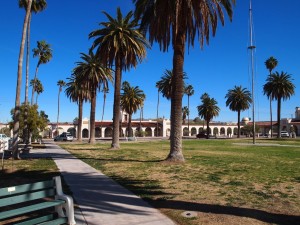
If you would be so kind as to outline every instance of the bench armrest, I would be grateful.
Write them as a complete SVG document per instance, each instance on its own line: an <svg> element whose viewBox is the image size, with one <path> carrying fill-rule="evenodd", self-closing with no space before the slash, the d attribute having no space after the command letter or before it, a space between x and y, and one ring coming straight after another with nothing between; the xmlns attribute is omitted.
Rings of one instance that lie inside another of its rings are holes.
<svg viewBox="0 0 300 225"><path fill-rule="evenodd" d="M55 197L55 199L60 200L64 200L65 202L66 203L60 206L56 206L56 211L60 217L64 217L67 216L68 218L68 224L71 225L75 225L76 223L74 217L74 205L72 197L64 194L62 190L61 180L60 176L59 176L52 178L55 180L56 186L56 190L57 194Z"/></svg>

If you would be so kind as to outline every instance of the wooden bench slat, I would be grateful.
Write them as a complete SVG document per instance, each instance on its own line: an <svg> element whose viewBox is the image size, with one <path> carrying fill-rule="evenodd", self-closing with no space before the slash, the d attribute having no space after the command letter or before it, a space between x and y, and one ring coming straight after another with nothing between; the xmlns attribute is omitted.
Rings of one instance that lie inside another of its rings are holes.
<svg viewBox="0 0 300 225"><path fill-rule="evenodd" d="M24 202L26 202L38 199L55 196L55 190L53 189L44 189L46 190L36 191L38 192L25 193L21 195L4 198L0 199L0 207L7 206Z"/></svg>
<svg viewBox="0 0 300 225"><path fill-rule="evenodd" d="M54 201L49 201L36 204L23 207L16 209L11 210L3 212L0 212L0 219L4 219L20 215L38 210L52 207L63 204L66 201L62 200L52 200Z"/></svg>
<svg viewBox="0 0 300 225"><path fill-rule="evenodd" d="M54 180L48 180L46 181L38 182L30 184L27 184L15 186L3 188L0 189L0 198L5 196L18 194L24 192L28 192L28 190L32 191L49 188L56 186Z"/></svg>

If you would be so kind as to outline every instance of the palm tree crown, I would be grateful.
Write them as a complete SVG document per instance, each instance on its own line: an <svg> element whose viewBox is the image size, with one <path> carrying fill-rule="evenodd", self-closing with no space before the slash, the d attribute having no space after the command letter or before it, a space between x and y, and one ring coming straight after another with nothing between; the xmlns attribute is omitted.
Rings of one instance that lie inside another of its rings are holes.
<svg viewBox="0 0 300 225"><path fill-rule="evenodd" d="M265 63L266 68L269 70L270 74L271 74L273 70L278 64L278 63L277 59L271 56L271 57L266 60Z"/></svg>
<svg viewBox="0 0 300 225"><path fill-rule="evenodd" d="M291 75L284 72L278 73L280 72L276 72L270 75L269 75L267 79L266 80L267 83L263 86L264 94L271 98L272 100L276 100L280 99L285 100L289 99L294 93L295 86L292 82Z"/></svg>
<svg viewBox="0 0 300 225"><path fill-rule="evenodd" d="M172 70L170 70L166 69L163 75L162 75L160 80L156 82L156 86L158 89L158 91L162 93L162 96L169 100L171 99L172 91L172 86L173 74ZM186 73L183 73L183 79L187 79L187 77ZM184 85L185 87L185 84Z"/></svg>

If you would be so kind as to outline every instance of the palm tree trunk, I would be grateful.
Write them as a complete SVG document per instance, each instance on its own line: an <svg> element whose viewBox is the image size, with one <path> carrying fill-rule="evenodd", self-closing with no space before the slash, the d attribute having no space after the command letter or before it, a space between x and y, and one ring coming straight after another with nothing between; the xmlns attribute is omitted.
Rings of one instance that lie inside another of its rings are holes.
<svg viewBox="0 0 300 225"><path fill-rule="evenodd" d="M26 33L29 20L29 18L31 10L32 0L28 0L28 5L26 10L26 14L23 25L22 37L21 42L19 55L18 62L18 71L17 78L16 95L15 102L14 117L13 138L12 146L13 152L13 156L14 160L19 158L17 145L20 125L19 117L20 115L20 97L21 93L22 77L22 71L23 63L24 49L26 37Z"/></svg>
<svg viewBox="0 0 300 225"><path fill-rule="evenodd" d="M209 120L205 121L207 122L207 139L211 138L210 137L209 128Z"/></svg>
<svg viewBox="0 0 300 225"><path fill-rule="evenodd" d="M90 144L94 144L95 142L95 119L96 103L96 92L94 89L91 93L91 102L90 119L90 137L89 142Z"/></svg>
<svg viewBox="0 0 300 225"><path fill-rule="evenodd" d="M158 94L157 107L157 115L156 128L156 135L158 138L158 128L159 130L158 123L158 119L159 105L159 88L158 90Z"/></svg>
<svg viewBox="0 0 300 225"><path fill-rule="evenodd" d="M81 99L79 99L78 104L78 128L77 135L77 139L80 143L82 140L82 123L83 107L83 100Z"/></svg>
<svg viewBox="0 0 300 225"><path fill-rule="evenodd" d="M102 111L101 126L101 136L104 137L104 135L102 131L102 126L104 115L105 108L106 98L106 90L107 89L103 90L104 95L103 96L103 107Z"/></svg>
<svg viewBox="0 0 300 225"><path fill-rule="evenodd" d="M277 104L278 102L277 109L277 133L278 131L277 136L277 138L280 138L281 137L280 133L281 129L280 131L281 126L280 121L281 123L281 97L278 97L278 101Z"/></svg>
<svg viewBox="0 0 300 225"><path fill-rule="evenodd" d="M77 139L80 143L82 141L82 137L81 133L82 127L82 109L83 103L82 99L79 99L78 102L78 126L77 135Z"/></svg>
<svg viewBox="0 0 300 225"><path fill-rule="evenodd" d="M24 142L27 143L29 142L29 139L28 132L29 134L27 122L28 116L28 95L29 77L29 59L30 53L29 55L30 47L30 31L31 17L31 13L30 13L28 21L27 34L26 58L26 71L25 90L25 104L24 119L23 138Z"/></svg>
<svg viewBox="0 0 300 225"><path fill-rule="evenodd" d="M34 101L34 96L35 88L36 84L34 82L34 85L32 87L32 92L31 101L31 105L33 105ZM34 79L35 82L36 80L39 66L39 64L38 62L36 69Z"/></svg>
<svg viewBox="0 0 300 225"><path fill-rule="evenodd" d="M173 76L172 87L171 110L171 123L170 146L170 152L166 160L176 162L184 162L184 157L182 151L182 107L183 85L183 65L184 61L185 39L185 33L179 30L176 38L174 47L173 64Z"/></svg>
<svg viewBox="0 0 300 225"><path fill-rule="evenodd" d="M60 97L61 87L59 87L58 98L58 106L57 121L56 128L57 136L59 134L58 131L58 125L59 119L60 105Z"/></svg>
<svg viewBox="0 0 300 225"><path fill-rule="evenodd" d="M273 126L272 121L273 123L272 118L272 100L270 96L270 125L271 129L270 127L271 131L271 139L273 136L273 128L272 130Z"/></svg>
<svg viewBox="0 0 300 225"><path fill-rule="evenodd" d="M132 120L132 114L129 114L128 127L128 137L133 137L132 126L132 122L131 124Z"/></svg>
<svg viewBox="0 0 300 225"><path fill-rule="evenodd" d="M26 66L26 73L25 90L25 102L27 105L28 101L28 95L29 79L29 60L30 52L29 54L30 48L30 32L31 16L31 12L30 14L28 23L27 36L27 45Z"/></svg>
<svg viewBox="0 0 300 225"><path fill-rule="evenodd" d="M189 94L188 96L188 136L190 136L190 132L189 121L190 120L189 113L190 115L189 107L190 103L189 105Z"/></svg>
<svg viewBox="0 0 300 225"><path fill-rule="evenodd" d="M113 135L112 140L111 149L118 149L120 148L119 139L119 135L120 129L119 131L120 113L120 99L121 81L121 77L122 73L121 68L121 60L119 56L118 56L116 60L115 73L115 78L114 93L114 97L113 116Z"/></svg>
<svg viewBox="0 0 300 225"><path fill-rule="evenodd" d="M240 110L238 110L238 134L237 138L240 138Z"/></svg>

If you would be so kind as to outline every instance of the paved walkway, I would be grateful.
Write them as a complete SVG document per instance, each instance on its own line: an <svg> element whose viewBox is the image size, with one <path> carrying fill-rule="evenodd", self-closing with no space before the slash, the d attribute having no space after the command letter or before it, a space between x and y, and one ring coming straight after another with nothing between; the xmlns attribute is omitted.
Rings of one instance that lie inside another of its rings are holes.
<svg viewBox="0 0 300 225"><path fill-rule="evenodd" d="M111 179L107 177L99 171L86 164L58 146L53 143L49 142L45 143L47 148L41 151L42 154L53 158L59 169L64 179L73 193L74 198L79 208L75 213L76 221L78 225L84 224L93 225L137 225L141 224L146 225L176 225L170 219L152 207L140 198L121 186Z"/></svg>

